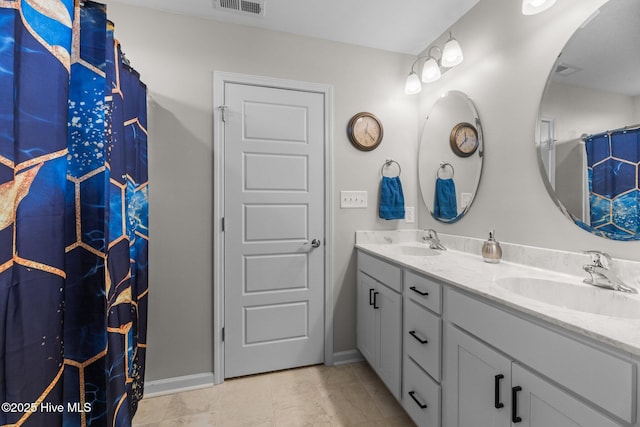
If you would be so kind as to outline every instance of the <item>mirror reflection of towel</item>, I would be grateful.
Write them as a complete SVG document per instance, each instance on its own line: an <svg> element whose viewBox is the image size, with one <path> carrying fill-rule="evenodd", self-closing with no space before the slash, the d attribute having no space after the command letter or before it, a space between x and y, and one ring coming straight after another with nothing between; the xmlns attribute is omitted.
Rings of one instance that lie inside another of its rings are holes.
<svg viewBox="0 0 640 427"><path fill-rule="evenodd" d="M380 218L388 220L400 219L404 219L405 215L404 200L402 187L399 176L393 177L382 176L381 187L379 211Z"/></svg>
<svg viewBox="0 0 640 427"><path fill-rule="evenodd" d="M458 215L457 208L455 182L450 178L445 179L437 178L435 187L434 208L434 216L441 219L453 219Z"/></svg>

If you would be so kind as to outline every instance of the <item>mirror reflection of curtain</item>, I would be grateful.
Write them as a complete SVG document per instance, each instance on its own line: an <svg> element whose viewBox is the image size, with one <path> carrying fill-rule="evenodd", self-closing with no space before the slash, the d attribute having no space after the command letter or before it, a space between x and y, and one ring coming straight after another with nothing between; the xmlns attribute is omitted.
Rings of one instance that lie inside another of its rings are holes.
<svg viewBox="0 0 640 427"><path fill-rule="evenodd" d="M603 235L616 240L640 240L640 189L638 181L638 167L640 163L640 129L632 129L587 136L585 146L587 154L588 164L591 215L591 228L594 233Z"/></svg>
<svg viewBox="0 0 640 427"><path fill-rule="evenodd" d="M36 410L0 411L0 424L49 427L72 426L129 426L142 392L146 345L147 269L147 190L146 89L134 71L122 63L119 45L107 27L106 6L86 0L82 6L72 0L22 1L0 0L0 401L35 405ZM41 410L63 406L64 410Z"/></svg>

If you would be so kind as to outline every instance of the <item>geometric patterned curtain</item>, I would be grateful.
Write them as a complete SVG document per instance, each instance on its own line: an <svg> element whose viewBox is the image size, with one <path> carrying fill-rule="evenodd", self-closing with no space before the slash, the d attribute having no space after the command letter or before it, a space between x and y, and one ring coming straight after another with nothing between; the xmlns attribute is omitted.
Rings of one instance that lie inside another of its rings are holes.
<svg viewBox="0 0 640 427"><path fill-rule="evenodd" d="M640 164L640 129L628 129L598 134L587 137L585 145L587 155L590 198L590 206L591 232L616 240L640 240L640 184L638 180L638 172Z"/></svg>
<svg viewBox="0 0 640 427"><path fill-rule="evenodd" d="M0 411L0 425L10 424L30 426L128 426L142 395L146 341L148 231L147 182L146 88L132 69L126 65L107 19L105 5L87 1L81 6L70 0L0 0L0 402L11 404Z"/></svg>

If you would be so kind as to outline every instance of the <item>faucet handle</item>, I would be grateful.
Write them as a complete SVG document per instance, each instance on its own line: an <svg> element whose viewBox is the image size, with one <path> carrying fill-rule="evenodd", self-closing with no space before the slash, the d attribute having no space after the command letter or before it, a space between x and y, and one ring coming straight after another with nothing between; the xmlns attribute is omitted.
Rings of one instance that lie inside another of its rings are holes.
<svg viewBox="0 0 640 427"><path fill-rule="evenodd" d="M593 250L586 250L582 252L591 256L592 265L599 267L607 268L607 269L611 266L612 262L611 256L607 253L601 251ZM603 262L604 259L604 264Z"/></svg>

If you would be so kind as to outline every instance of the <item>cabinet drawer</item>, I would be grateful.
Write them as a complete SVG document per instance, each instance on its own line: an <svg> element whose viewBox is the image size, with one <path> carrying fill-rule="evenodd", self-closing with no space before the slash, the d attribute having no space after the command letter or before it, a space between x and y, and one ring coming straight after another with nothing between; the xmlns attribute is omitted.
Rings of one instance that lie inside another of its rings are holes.
<svg viewBox="0 0 640 427"><path fill-rule="evenodd" d="M398 292L402 292L402 272L400 268L362 252L358 251L357 259L358 269L382 283Z"/></svg>
<svg viewBox="0 0 640 427"><path fill-rule="evenodd" d="M436 313L441 314L442 310L441 299L441 284L433 280L416 274L410 271L405 270L405 274L404 278L405 282L406 294L413 300L433 311Z"/></svg>
<svg viewBox="0 0 640 427"><path fill-rule="evenodd" d="M436 380L440 382L441 364L441 319L412 300L407 298L405 308L405 331L404 338L407 354L423 369Z"/></svg>
<svg viewBox="0 0 640 427"><path fill-rule="evenodd" d="M454 291L447 291L446 308L450 321L529 367L620 418L630 423L635 422L636 370L633 363L601 350L491 306L485 303Z"/></svg>
<svg viewBox="0 0 640 427"><path fill-rule="evenodd" d="M409 358L405 358L404 382L402 402L405 409L413 420L419 427L424 426L440 426L441 394L441 390L439 385L418 367L414 361Z"/></svg>

